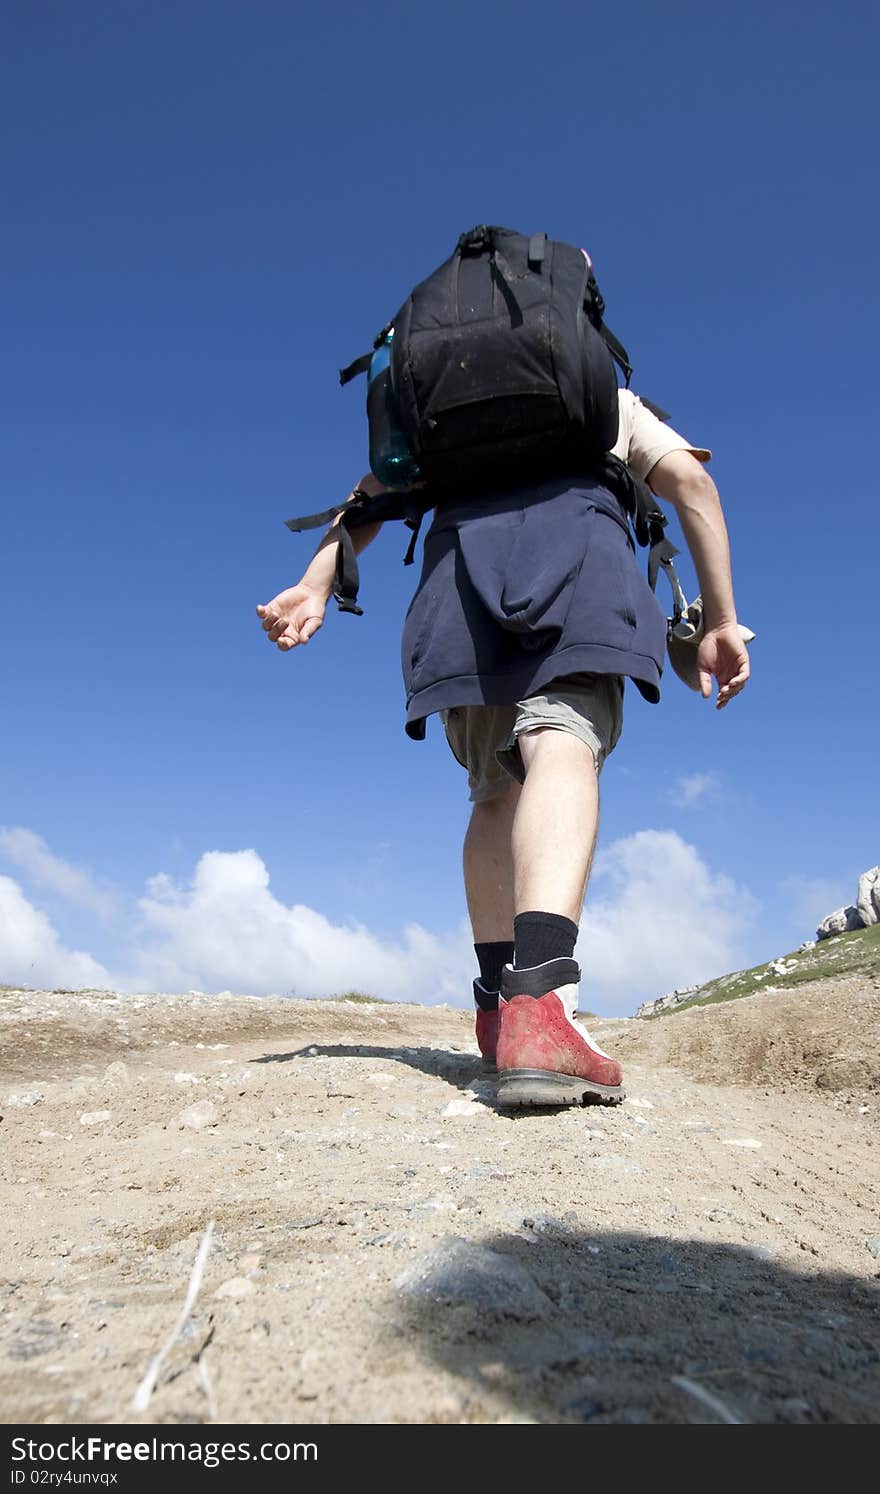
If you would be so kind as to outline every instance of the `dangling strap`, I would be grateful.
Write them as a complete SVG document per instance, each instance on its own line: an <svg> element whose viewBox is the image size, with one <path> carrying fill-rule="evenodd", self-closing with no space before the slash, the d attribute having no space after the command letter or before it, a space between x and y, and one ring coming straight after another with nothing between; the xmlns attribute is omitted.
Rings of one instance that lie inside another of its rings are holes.
<svg viewBox="0 0 880 1494"><path fill-rule="evenodd" d="M671 556L680 552L673 547L669 546L670 554L659 556L657 570L662 566L669 581L673 597L673 616L667 620L670 629L676 625L688 609L688 604L683 592L680 582L672 562Z"/></svg>
<svg viewBox="0 0 880 1494"><path fill-rule="evenodd" d="M292 532L299 533L327 525L349 505L343 504L315 514L286 520L285 524Z"/></svg>
<svg viewBox="0 0 880 1494"><path fill-rule="evenodd" d="M323 526L339 516L335 582L333 594L341 611L362 615L362 610L357 604L359 585L359 568L350 531L366 524L401 518L412 532L403 563L412 565L423 515L436 502L424 493L387 490L373 496L356 487L351 501L318 513L286 520L286 527L296 533Z"/></svg>
<svg viewBox="0 0 880 1494"><path fill-rule="evenodd" d="M677 621L686 604L681 586L673 563L673 557L680 553L678 549L666 536L667 517L657 502L651 490L645 482L631 474L636 507L634 526L640 543L650 546L648 560L648 578L651 589L656 592L657 579L662 568L669 581L673 596L673 622Z"/></svg>
<svg viewBox="0 0 880 1494"><path fill-rule="evenodd" d="M357 615L363 615L363 610L356 604L359 587L359 568L346 516L342 516L338 527L339 541L336 558L335 582L333 595L341 612L347 612Z"/></svg>
<svg viewBox="0 0 880 1494"><path fill-rule="evenodd" d="M346 367L340 371L339 376L340 385L344 386L353 379L369 369L373 354L379 347L392 329L394 323L388 323L376 336L373 343L373 350L369 353L362 354Z"/></svg>
<svg viewBox="0 0 880 1494"><path fill-rule="evenodd" d="M673 624L677 621L687 604L673 564L673 557L681 553L666 536L667 518L648 485L636 476L626 464L609 453L604 458L598 470L599 477L618 497L632 520L636 538L641 546L650 547L648 561L648 578L651 589L656 590L657 581L661 568L669 581L673 596Z"/></svg>
<svg viewBox="0 0 880 1494"><path fill-rule="evenodd" d="M344 386L356 377L368 370L372 359L372 352L360 356L339 372L339 385Z"/></svg>
<svg viewBox="0 0 880 1494"><path fill-rule="evenodd" d="M411 531L411 536L403 561L404 565L411 565L414 561L416 547L423 517L426 510L424 503L414 502L411 494L405 502L404 521L406 525Z"/></svg>

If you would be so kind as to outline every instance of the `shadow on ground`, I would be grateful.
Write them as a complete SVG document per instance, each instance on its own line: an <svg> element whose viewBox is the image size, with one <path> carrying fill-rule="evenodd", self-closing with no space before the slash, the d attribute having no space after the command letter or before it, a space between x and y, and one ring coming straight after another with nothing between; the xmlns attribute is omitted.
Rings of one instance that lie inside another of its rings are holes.
<svg viewBox="0 0 880 1494"><path fill-rule="evenodd" d="M405 1269L397 1279L390 1334L416 1340L424 1357L457 1377L464 1419L484 1419L487 1411L509 1418L571 1424L612 1423L875 1423L880 1421L880 1300L875 1283L836 1272L800 1272L741 1247L618 1233L585 1234L557 1221L535 1219L523 1234L497 1234L478 1244L446 1238Z"/></svg>
<svg viewBox="0 0 880 1494"><path fill-rule="evenodd" d="M284 1053L269 1053L247 1061L262 1064L284 1063L321 1057L340 1058L353 1057L392 1060L434 1077L439 1077L460 1088L465 1088L476 1079L487 1077L480 1059L474 1055L424 1047L388 1046L361 1044L312 1044L298 1050Z"/></svg>

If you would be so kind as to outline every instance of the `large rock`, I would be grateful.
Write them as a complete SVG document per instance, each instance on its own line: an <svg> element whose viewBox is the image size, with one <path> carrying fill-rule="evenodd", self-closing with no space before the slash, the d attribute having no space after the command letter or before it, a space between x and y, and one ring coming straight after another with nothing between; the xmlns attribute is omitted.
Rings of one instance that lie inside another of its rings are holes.
<svg viewBox="0 0 880 1494"><path fill-rule="evenodd" d="M856 906L863 926L870 927L880 922L880 864L862 874L859 880Z"/></svg>
<svg viewBox="0 0 880 1494"><path fill-rule="evenodd" d="M863 926L858 908L853 905L836 910L827 916L817 928L817 940L822 940L846 932L850 932Z"/></svg>
<svg viewBox="0 0 880 1494"><path fill-rule="evenodd" d="M472 1243L455 1236L446 1236L417 1258L396 1278L395 1286L412 1301L422 1300L441 1306L469 1307L489 1316L528 1322L545 1317L552 1307L551 1302L525 1267L512 1257L478 1243Z"/></svg>

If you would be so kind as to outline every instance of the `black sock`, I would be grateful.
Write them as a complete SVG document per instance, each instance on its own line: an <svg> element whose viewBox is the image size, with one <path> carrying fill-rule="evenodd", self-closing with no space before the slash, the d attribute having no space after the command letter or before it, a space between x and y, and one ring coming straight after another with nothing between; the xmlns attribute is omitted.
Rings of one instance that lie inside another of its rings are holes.
<svg viewBox="0 0 880 1494"><path fill-rule="evenodd" d="M579 926L566 917L548 912L528 911L516 916L514 921L515 943L515 968L520 969L529 969L553 959L572 958Z"/></svg>
<svg viewBox="0 0 880 1494"><path fill-rule="evenodd" d="M476 943L474 947L480 969L480 982L485 990L495 992L500 991L502 966L513 962L515 944L511 941Z"/></svg>

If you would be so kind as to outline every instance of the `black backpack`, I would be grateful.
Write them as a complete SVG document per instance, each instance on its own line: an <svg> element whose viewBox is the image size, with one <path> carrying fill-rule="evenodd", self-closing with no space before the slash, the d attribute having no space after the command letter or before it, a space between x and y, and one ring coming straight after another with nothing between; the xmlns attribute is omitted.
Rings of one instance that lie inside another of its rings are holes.
<svg viewBox="0 0 880 1494"><path fill-rule="evenodd" d="M421 486L408 491L389 491L373 498L356 489L353 502L285 522L294 533L325 525L342 512L334 595L341 610L358 614L358 568L349 530L374 521L403 518L413 534L403 563L411 564L422 515L449 491L461 495L462 486L473 483L477 498L494 484L548 478L570 471L589 471L615 491L632 519L638 543L650 546L649 579L653 589L661 566L678 587L671 561L677 551L664 536L666 519L650 490L610 453L618 434L618 383L613 362L619 365L628 386L632 370L626 350L604 324L604 303L586 252L541 233L527 237L508 229L481 225L460 236L454 254L414 289L393 320L376 336L373 352L362 355L339 373L343 385L369 370L375 353L394 331L390 346L391 419L399 426L420 473ZM385 399L368 401L372 450L381 445L385 435L374 423L390 418Z"/></svg>
<svg viewBox="0 0 880 1494"><path fill-rule="evenodd" d="M452 255L413 290L390 324L374 340L377 349L393 329L390 351L390 377L395 416L424 481L436 494L473 485L479 489L531 471L546 477L576 466L587 468L615 445L618 431L617 377L611 357L617 360L628 383L631 371L626 351L603 323L604 304L588 256L581 250L538 233L529 238L509 229L480 225L461 236ZM372 451L382 446L383 433L375 427L387 414L382 401L368 401ZM343 385L370 366L372 353L358 359L339 375Z"/></svg>

